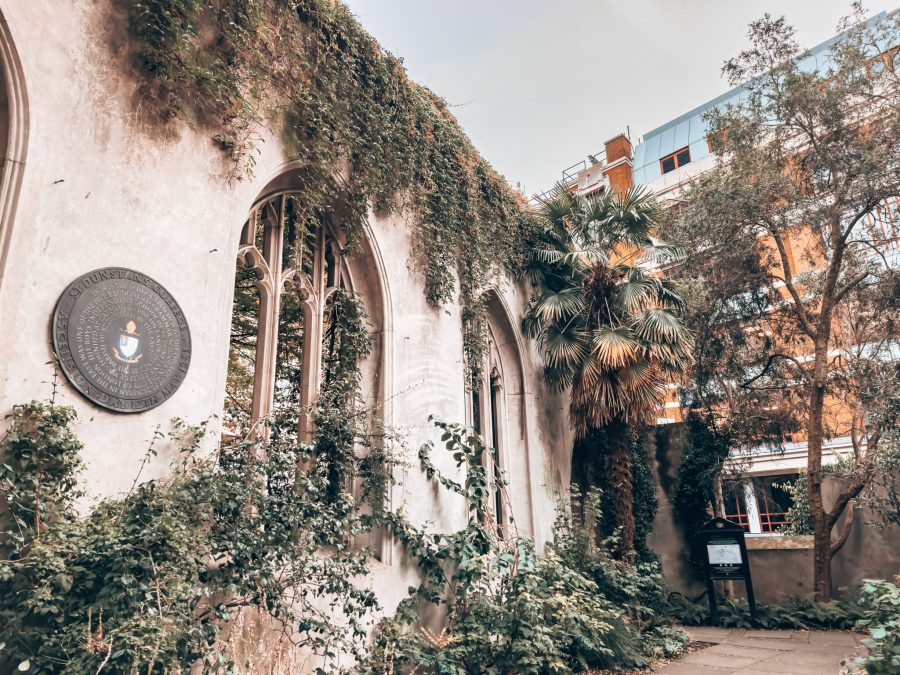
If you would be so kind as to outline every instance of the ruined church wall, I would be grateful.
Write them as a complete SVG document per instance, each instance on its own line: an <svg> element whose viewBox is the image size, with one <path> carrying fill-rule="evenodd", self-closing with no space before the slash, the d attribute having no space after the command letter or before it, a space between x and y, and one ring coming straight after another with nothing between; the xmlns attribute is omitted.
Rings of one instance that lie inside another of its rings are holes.
<svg viewBox="0 0 900 675"><path fill-rule="evenodd" d="M104 3L0 0L3 23L16 49L27 96L27 146L0 290L0 412L5 415L14 404L52 396L51 316L60 294L75 278L99 267L131 267L153 278L174 296L189 321L193 355L187 377L177 392L157 408L138 414L116 414L89 403L60 376L55 402L76 407L79 434L84 443L85 486L91 498L112 495L129 489L156 428L166 432L176 416L192 424L215 419L223 406L235 263L240 229L261 189L291 166L277 133L261 128L252 178L228 179L235 167L212 142L213 130L176 125L164 130L144 118L123 50L111 41L112 20ZM360 276L362 293L378 312L378 377L368 380L366 389L383 398L386 422L405 437L408 463L392 496L394 508L403 507L415 523L431 521L439 527L461 526L466 516L460 499L435 491L417 468L417 445L434 434L426 420L430 413L451 421L466 421L467 402L463 370L460 310L455 304L436 309L427 304L408 222L403 214L370 215L369 272ZM564 398L546 389L536 351L517 331L528 289L500 279L495 290L508 322L504 353L519 353L520 384L507 408L517 427L507 440L511 500L518 529L543 543L550 536L556 492L567 483L571 437ZM399 548L391 547L373 578L388 606L407 592L401 577L412 574ZM163 442L141 479L164 475L175 448ZM435 463L451 472L453 458L437 449Z"/></svg>

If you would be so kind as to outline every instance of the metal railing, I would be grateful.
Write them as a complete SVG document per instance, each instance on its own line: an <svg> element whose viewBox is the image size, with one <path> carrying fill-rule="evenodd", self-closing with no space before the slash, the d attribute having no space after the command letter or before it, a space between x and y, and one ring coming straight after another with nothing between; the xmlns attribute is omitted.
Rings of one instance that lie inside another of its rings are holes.
<svg viewBox="0 0 900 675"><path fill-rule="evenodd" d="M590 154L584 159L569 166L562 170L560 183L568 187L575 183L579 174L585 170L590 166L598 165L602 165L606 163L606 158L605 149L596 153ZM550 195L554 188L550 187L542 192L533 194L529 201L532 206L539 204L541 199L545 198Z"/></svg>

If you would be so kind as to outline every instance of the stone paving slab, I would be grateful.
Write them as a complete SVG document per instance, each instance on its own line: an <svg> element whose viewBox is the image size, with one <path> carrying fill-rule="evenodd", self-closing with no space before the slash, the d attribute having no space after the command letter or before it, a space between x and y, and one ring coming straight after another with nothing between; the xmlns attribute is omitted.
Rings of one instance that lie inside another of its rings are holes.
<svg viewBox="0 0 900 675"><path fill-rule="evenodd" d="M735 670L741 668L748 667L759 662L757 658L716 653L710 653L709 650L702 650L687 655L679 660L680 663L691 664L695 664L724 669L730 669Z"/></svg>
<svg viewBox="0 0 900 675"><path fill-rule="evenodd" d="M864 652L859 635L846 631L762 630L700 627L686 629L694 642L710 644L656 670L659 675L770 675L775 672L784 675L837 675L842 671L841 663Z"/></svg>
<svg viewBox="0 0 900 675"><path fill-rule="evenodd" d="M732 643L727 643L723 644L718 644L704 650L703 653L711 653L754 658L758 659L763 658L769 658L780 655L791 653L787 650L771 649L756 646L736 645Z"/></svg>

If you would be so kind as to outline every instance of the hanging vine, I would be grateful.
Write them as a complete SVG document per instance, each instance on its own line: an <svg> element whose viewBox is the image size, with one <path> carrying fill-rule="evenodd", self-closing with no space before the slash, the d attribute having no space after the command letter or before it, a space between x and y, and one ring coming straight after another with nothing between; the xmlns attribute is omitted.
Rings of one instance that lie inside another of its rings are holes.
<svg viewBox="0 0 900 675"><path fill-rule="evenodd" d="M458 298L463 307L466 362L476 372L482 359L484 311L479 295L493 269L516 273L524 262L524 243L534 228L534 218L524 202L477 152L442 99L409 80L401 60L384 51L341 2L330 0L215 0L136 0L126 6L134 50L133 63L143 79L144 100L155 104L165 121L175 118L212 130L216 144L239 166L252 170L258 131L264 124L276 131L301 166L298 179L301 203L311 212L329 212L338 203L349 208L344 223L351 241L358 237L370 206L382 212L403 209L413 214L414 236L428 300L434 307Z"/></svg>

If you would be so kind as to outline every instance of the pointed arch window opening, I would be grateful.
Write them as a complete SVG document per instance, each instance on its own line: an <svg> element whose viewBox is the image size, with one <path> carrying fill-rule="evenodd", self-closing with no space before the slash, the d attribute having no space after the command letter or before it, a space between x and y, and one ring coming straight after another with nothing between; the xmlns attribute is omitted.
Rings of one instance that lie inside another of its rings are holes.
<svg viewBox="0 0 900 675"><path fill-rule="evenodd" d="M320 215L307 213L296 194L289 190L267 195L252 208L242 230L238 252L227 384L225 423L234 435L266 435L267 420L275 419L282 423L295 420L301 440L310 441L312 432L308 411L315 401L322 379L323 338L329 319L327 310L331 296L338 288L353 289L345 261L345 252L332 225Z"/></svg>
<svg viewBox="0 0 900 675"><path fill-rule="evenodd" d="M494 529L500 539L505 539L512 524L508 495L504 484L506 428L506 413L502 371L500 366L499 355L494 339L489 330L488 345L488 354L484 371L487 375L472 381L470 391L472 425L475 431L483 436L491 451L486 451L482 457L482 463L489 481L490 489L486 499L486 504L491 520L488 524Z"/></svg>

